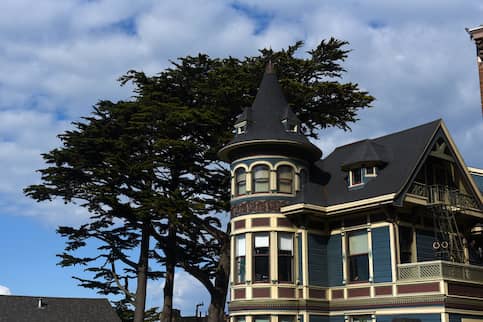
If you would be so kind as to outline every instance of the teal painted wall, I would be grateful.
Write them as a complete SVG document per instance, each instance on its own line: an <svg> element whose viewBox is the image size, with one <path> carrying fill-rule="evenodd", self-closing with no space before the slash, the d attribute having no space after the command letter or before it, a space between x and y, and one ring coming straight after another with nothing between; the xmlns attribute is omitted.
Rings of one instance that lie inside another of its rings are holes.
<svg viewBox="0 0 483 322"><path fill-rule="evenodd" d="M343 276L342 257L342 251L341 234L331 235L329 239L328 238L327 249L328 285L329 286L338 286L342 285Z"/></svg>
<svg viewBox="0 0 483 322"><path fill-rule="evenodd" d="M372 246L374 273L374 282L392 282L392 277L391 260L389 227L380 227L372 229Z"/></svg>
<svg viewBox="0 0 483 322"><path fill-rule="evenodd" d="M450 312L449 317L449 322L461 322L462 320L462 318L477 319L482 319L483 321L483 313L482 311L482 315L478 316L474 315L470 315L452 314Z"/></svg>
<svg viewBox="0 0 483 322"><path fill-rule="evenodd" d="M416 230L416 237L417 259L418 262L425 261L430 261L435 260L435 254L432 245L434 241L434 233L429 231L420 230Z"/></svg>
<svg viewBox="0 0 483 322"><path fill-rule="evenodd" d="M376 321L379 322L393 322L393 319L405 319L420 320L420 322L441 322L441 318L440 314L406 314L404 315L380 315L376 316Z"/></svg>
<svg viewBox="0 0 483 322"><path fill-rule="evenodd" d="M309 322L329 322L329 317L327 316L313 315L309 315Z"/></svg>
<svg viewBox="0 0 483 322"><path fill-rule="evenodd" d="M332 316L329 318L329 322L344 322L345 320L344 316Z"/></svg>
<svg viewBox="0 0 483 322"><path fill-rule="evenodd" d="M327 284L327 237L314 234L308 234L308 258L309 284L317 286L326 286Z"/></svg>

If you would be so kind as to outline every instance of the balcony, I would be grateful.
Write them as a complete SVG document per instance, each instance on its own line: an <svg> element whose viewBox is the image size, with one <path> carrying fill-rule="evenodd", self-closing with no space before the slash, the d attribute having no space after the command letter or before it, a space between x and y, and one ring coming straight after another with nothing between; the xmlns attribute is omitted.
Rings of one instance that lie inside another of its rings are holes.
<svg viewBox="0 0 483 322"><path fill-rule="evenodd" d="M472 265L443 261L430 261L426 262L401 264L398 265L398 281L417 281L438 279L459 281L479 283L483 283L483 267Z"/></svg>
<svg viewBox="0 0 483 322"><path fill-rule="evenodd" d="M418 182L414 182L410 189L407 193L426 199L427 205L446 205L456 207L462 209L470 209L468 208L478 209L478 203L472 196L462 193L457 189L451 188L446 186L438 185L428 185Z"/></svg>

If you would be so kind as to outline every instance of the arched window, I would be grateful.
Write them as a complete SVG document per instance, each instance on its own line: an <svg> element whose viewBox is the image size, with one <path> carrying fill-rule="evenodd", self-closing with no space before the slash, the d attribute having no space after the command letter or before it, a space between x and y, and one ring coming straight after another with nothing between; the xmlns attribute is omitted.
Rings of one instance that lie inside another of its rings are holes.
<svg viewBox="0 0 483 322"><path fill-rule="evenodd" d="M240 168L236 170L235 175L235 195L237 196L246 194L246 172L244 168Z"/></svg>
<svg viewBox="0 0 483 322"><path fill-rule="evenodd" d="M253 168L253 191L254 193L265 192L269 192L269 174L270 174L268 166L264 165L258 165Z"/></svg>
<svg viewBox="0 0 483 322"><path fill-rule="evenodd" d="M292 193L293 191L293 182L294 172L292 167L290 166L280 166L277 171L278 181L278 191L282 193Z"/></svg>

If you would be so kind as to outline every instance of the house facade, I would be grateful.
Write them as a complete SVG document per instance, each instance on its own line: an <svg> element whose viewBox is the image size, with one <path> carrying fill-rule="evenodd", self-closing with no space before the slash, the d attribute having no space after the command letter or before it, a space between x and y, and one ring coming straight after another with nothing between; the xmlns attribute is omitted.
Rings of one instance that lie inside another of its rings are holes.
<svg viewBox="0 0 483 322"><path fill-rule="evenodd" d="M232 263L229 311L231 322L322 322L363 321L406 322L429 321L462 322L483 321L483 268L481 228L483 221L482 195L472 177L479 169L469 172L443 121L439 120L378 138L365 140L340 147L321 160L322 152L302 134L300 121L287 104L273 69L268 66L253 105L245 109L235 123L236 137L219 152L220 156L231 164L231 257Z"/></svg>

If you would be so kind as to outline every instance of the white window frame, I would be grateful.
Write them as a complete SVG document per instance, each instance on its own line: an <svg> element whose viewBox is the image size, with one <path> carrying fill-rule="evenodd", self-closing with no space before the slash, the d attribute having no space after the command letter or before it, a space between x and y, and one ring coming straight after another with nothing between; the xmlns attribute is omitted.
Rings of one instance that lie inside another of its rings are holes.
<svg viewBox="0 0 483 322"><path fill-rule="evenodd" d="M362 168L355 168L357 169L353 169L349 170L349 187L356 187L364 185L363 177ZM352 180L354 171L359 171L361 176L361 182L359 183L354 184Z"/></svg>
<svg viewBox="0 0 483 322"><path fill-rule="evenodd" d="M365 167L364 169L365 177L376 177L377 175L377 167L373 166L369 167ZM368 174L367 169L371 168L372 168L373 173L369 173Z"/></svg>

